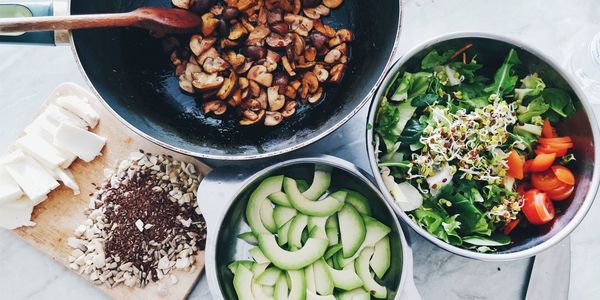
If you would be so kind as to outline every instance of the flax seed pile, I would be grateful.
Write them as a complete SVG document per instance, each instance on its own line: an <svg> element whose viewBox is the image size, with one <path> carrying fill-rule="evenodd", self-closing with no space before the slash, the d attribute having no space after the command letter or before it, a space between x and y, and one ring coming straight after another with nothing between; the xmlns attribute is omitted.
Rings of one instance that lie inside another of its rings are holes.
<svg viewBox="0 0 600 300"><path fill-rule="evenodd" d="M70 267L75 270L87 275L95 283L113 287L122 283L128 286L144 287L151 281L159 281L165 278L172 284L177 284L177 277L171 273L173 269L195 271L195 257L198 251L204 249L206 236L206 224L196 204L196 192L200 179L193 165L175 160L171 157L160 155L156 156L141 151L132 154L128 160L123 160L114 171L106 172L107 179L91 196L87 220L75 230L74 236L68 239L68 244L74 249L69 257Z"/></svg>

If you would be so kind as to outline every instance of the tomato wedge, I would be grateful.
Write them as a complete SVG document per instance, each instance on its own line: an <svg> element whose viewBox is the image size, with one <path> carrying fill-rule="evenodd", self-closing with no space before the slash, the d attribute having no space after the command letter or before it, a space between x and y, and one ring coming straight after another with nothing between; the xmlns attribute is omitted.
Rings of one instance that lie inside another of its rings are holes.
<svg viewBox="0 0 600 300"><path fill-rule="evenodd" d="M531 162L530 170L534 172L541 172L547 170L553 163L556 157L556 153L550 153L548 154L544 153L540 153L535 157L532 163Z"/></svg>
<svg viewBox="0 0 600 300"><path fill-rule="evenodd" d="M520 219L515 219L510 222L505 226L503 231L504 235L510 235L510 234L517 226L520 222Z"/></svg>
<svg viewBox="0 0 600 300"><path fill-rule="evenodd" d="M549 222L554 218L555 212L552 202L545 192L540 191L536 189L531 189L533 190L528 191L524 197L525 199L524 204L522 210L526 217L529 222L536 225L540 225L545 224Z"/></svg>
<svg viewBox="0 0 600 300"><path fill-rule="evenodd" d="M572 172L567 168L561 165L555 165L551 167L551 169L554 174L558 179L560 181L568 185L575 185L575 178Z"/></svg>
<svg viewBox="0 0 600 300"><path fill-rule="evenodd" d="M531 171L531 169L530 171L531 165L533 161L532 159L528 160L524 163L524 173L527 174Z"/></svg>
<svg viewBox="0 0 600 300"><path fill-rule="evenodd" d="M542 128L542 136L545 138L551 138L556 137L556 132L554 128L552 127L550 122L549 119L545 119Z"/></svg>
<svg viewBox="0 0 600 300"><path fill-rule="evenodd" d="M573 185L563 184L563 185L559 187L552 190L550 190L546 192L549 198L554 201L561 201L565 200L570 197L574 190L574 186Z"/></svg>
<svg viewBox="0 0 600 300"><path fill-rule="evenodd" d="M562 137L544 138L539 138L538 141L541 144L546 144L565 143L572 143L572 141L571 137L567 136L566 137Z"/></svg>
<svg viewBox="0 0 600 300"><path fill-rule="evenodd" d="M540 145L536 148L535 153L538 154L549 154L554 153L557 157L561 157L567 154L568 148L564 148L556 147L553 145Z"/></svg>
<svg viewBox="0 0 600 300"><path fill-rule="evenodd" d="M558 179L554 173L550 171L538 173L533 173L531 176L531 182L533 186L537 189L544 191L555 189L563 185L563 183Z"/></svg>
<svg viewBox="0 0 600 300"><path fill-rule="evenodd" d="M510 153L507 159L508 168L508 175L517 179L523 179L524 177L524 168L525 160L513 149Z"/></svg>

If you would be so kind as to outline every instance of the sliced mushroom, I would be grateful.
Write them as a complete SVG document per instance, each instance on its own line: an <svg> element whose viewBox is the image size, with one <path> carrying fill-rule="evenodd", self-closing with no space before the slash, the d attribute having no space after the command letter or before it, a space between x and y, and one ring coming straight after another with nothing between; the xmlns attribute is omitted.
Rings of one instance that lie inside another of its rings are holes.
<svg viewBox="0 0 600 300"><path fill-rule="evenodd" d="M284 17L284 21L289 24L292 30L302 36L306 37L313 28L314 25L312 20L306 17L298 15L292 14L286 14Z"/></svg>
<svg viewBox="0 0 600 300"><path fill-rule="evenodd" d="M199 73L195 73L192 75L193 79L192 83L195 88L201 91L205 91L214 89L218 88L222 85L224 81L223 77L217 75L217 73L209 74L203 72Z"/></svg>
<svg viewBox="0 0 600 300"><path fill-rule="evenodd" d="M301 86L301 82L299 80L295 80L290 83L290 84L294 89L298 90Z"/></svg>
<svg viewBox="0 0 600 300"><path fill-rule="evenodd" d="M233 40L237 40L245 36L248 32L246 28L240 23L237 23L233 25L229 33L228 38L228 39Z"/></svg>
<svg viewBox="0 0 600 300"><path fill-rule="evenodd" d="M304 70L309 69L315 66L316 64L316 62L314 61L310 62L304 62L295 64L296 69Z"/></svg>
<svg viewBox="0 0 600 300"><path fill-rule="evenodd" d="M284 68L289 75L293 77L294 75L295 77L296 73L294 69L290 63L287 57L285 56L283 56L282 59L282 63Z"/></svg>
<svg viewBox="0 0 600 300"><path fill-rule="evenodd" d="M329 64L333 64L335 63L341 58L342 54L339 50L338 50L335 49L328 52L324 59L324 62Z"/></svg>
<svg viewBox="0 0 600 300"><path fill-rule="evenodd" d="M318 50L324 48L324 47L329 40L329 38L323 34L317 31L312 31L309 37L309 39L311 44Z"/></svg>
<svg viewBox="0 0 600 300"><path fill-rule="evenodd" d="M247 110L254 111L256 112L261 110L261 105L259 101L255 99L248 99L242 103L242 108L246 109Z"/></svg>
<svg viewBox="0 0 600 300"><path fill-rule="evenodd" d="M170 59L173 65L177 66L183 63L182 62L182 61L177 54L177 52L176 50L172 52L170 56Z"/></svg>
<svg viewBox="0 0 600 300"><path fill-rule="evenodd" d="M188 81L192 81L193 79L193 74L196 73L200 73L202 72L202 68L196 64L191 63L187 63L185 69L184 73L185 77Z"/></svg>
<svg viewBox="0 0 600 300"><path fill-rule="evenodd" d="M278 54L278 53L271 50L267 50L267 56L266 54L267 59L270 59L276 63L278 63L281 59L281 55Z"/></svg>
<svg viewBox="0 0 600 300"><path fill-rule="evenodd" d="M225 113L227 109L227 105L222 101L218 100L212 100L214 101L205 102L203 105L203 110L205 114L211 113L211 112L216 115L221 115Z"/></svg>
<svg viewBox="0 0 600 300"><path fill-rule="evenodd" d="M176 76L180 76L184 74L185 74L185 70L187 69L187 64L189 63L182 63L178 65L177 65L175 69L175 72Z"/></svg>
<svg viewBox="0 0 600 300"><path fill-rule="evenodd" d="M341 52L343 56L344 55L347 55L348 49L348 47L346 43L343 43L339 45L334 48L334 50L337 50Z"/></svg>
<svg viewBox="0 0 600 300"><path fill-rule="evenodd" d="M261 89L261 93L260 94L256 99L260 104L261 109L265 110L266 108L267 110L268 103L267 94L265 90L263 89Z"/></svg>
<svg viewBox="0 0 600 300"><path fill-rule="evenodd" d="M212 74L212 73L221 72L226 70L229 68L229 64L223 59L221 57L211 58L213 57L209 57L204 60L202 67L205 72Z"/></svg>
<svg viewBox="0 0 600 300"><path fill-rule="evenodd" d="M219 57L219 54L217 50L213 47L206 51L196 58L196 60L198 64L203 65L205 60L210 57L210 58L214 58Z"/></svg>
<svg viewBox="0 0 600 300"><path fill-rule="evenodd" d="M270 87L271 86L273 77L272 74L268 73L266 67L261 65L254 65L248 72L247 78L251 80L253 80L262 85L266 87Z"/></svg>
<svg viewBox="0 0 600 300"><path fill-rule="evenodd" d="M318 64L314 66L313 72L317 77L318 81L322 83L326 81L329 77L329 71L326 69L325 69L323 65L319 64Z"/></svg>
<svg viewBox="0 0 600 300"><path fill-rule="evenodd" d="M294 8L290 0L265 0L265 4L268 9L280 8L285 11L290 12L292 12Z"/></svg>
<svg viewBox="0 0 600 300"><path fill-rule="evenodd" d="M268 56L263 63L262 65L266 67L267 71L267 72L271 73L275 71L277 68L278 64L270 58Z"/></svg>
<svg viewBox="0 0 600 300"><path fill-rule="evenodd" d="M182 9L186 9L186 10L190 8L190 3L191 5L192 0L172 0L173 5L177 7Z"/></svg>
<svg viewBox="0 0 600 300"><path fill-rule="evenodd" d="M319 87L317 91L313 94L309 95L308 100L308 102L312 104L316 103L320 101L323 95L323 88L321 87Z"/></svg>
<svg viewBox="0 0 600 300"><path fill-rule="evenodd" d="M300 12L302 9L302 0L294 0L293 9L293 13L297 15L298 14L300 14Z"/></svg>
<svg viewBox="0 0 600 300"><path fill-rule="evenodd" d="M295 99L297 97L298 89L293 87L294 86L289 85L287 86L286 87L284 93L285 96L291 99Z"/></svg>
<svg viewBox="0 0 600 300"><path fill-rule="evenodd" d="M279 86L274 86L267 89L267 97L269 105L269 110L272 111L276 111L280 109L284 106L285 102L285 96L279 94Z"/></svg>
<svg viewBox="0 0 600 300"><path fill-rule="evenodd" d="M340 6L343 2L343 0L323 0L323 4L327 7L331 9L334 9Z"/></svg>
<svg viewBox="0 0 600 300"><path fill-rule="evenodd" d="M265 114L265 111L263 110L256 113L252 111L248 110L247 110L243 113L244 117L245 118L239 121L240 125L245 126L247 126L255 124L262 120Z"/></svg>
<svg viewBox="0 0 600 300"><path fill-rule="evenodd" d="M248 41L257 40L263 41L271 32L269 28L267 26L263 25L259 25L254 28L254 29L250 31L250 35L248 37Z"/></svg>
<svg viewBox="0 0 600 300"><path fill-rule="evenodd" d="M242 54L238 54L233 51L229 51L224 58L234 69L236 69L245 62L245 58Z"/></svg>
<svg viewBox="0 0 600 300"><path fill-rule="evenodd" d="M239 74L243 74L249 71L253 64L251 61L246 61L245 63L237 68L236 71Z"/></svg>
<svg viewBox="0 0 600 300"><path fill-rule="evenodd" d="M189 46L191 50L194 55L198 56L202 54L205 51L209 49L209 48L213 46L211 45L205 48L206 44L208 43L203 43L204 39L201 35L192 35L190 39ZM217 39L213 39L213 45L216 40Z"/></svg>
<svg viewBox="0 0 600 300"><path fill-rule="evenodd" d="M344 64L336 64L330 71L330 75L329 82L333 83L337 83L341 82L346 65Z"/></svg>
<svg viewBox="0 0 600 300"><path fill-rule="evenodd" d="M236 89L233 93L231 97L228 101L227 103L231 106L233 107L237 107L241 103L242 99L242 93L241 89Z"/></svg>
<svg viewBox="0 0 600 300"><path fill-rule="evenodd" d="M222 15L224 11L224 7L221 5L215 5L211 7L210 11L213 15L217 16L221 16Z"/></svg>
<svg viewBox="0 0 600 300"><path fill-rule="evenodd" d="M227 39L221 39L220 43L220 47L223 49L235 47L239 46L239 42Z"/></svg>
<svg viewBox="0 0 600 300"><path fill-rule="evenodd" d="M319 87L319 82L315 74L311 72L307 72L303 75L302 82L302 88L301 93L300 95L302 99L306 99L308 97L309 93L311 94L317 92L317 91Z"/></svg>
<svg viewBox="0 0 600 300"><path fill-rule="evenodd" d="M265 40L268 45L273 48L282 48L288 46L292 41L292 39L287 35L283 36L279 34L275 33L271 33Z"/></svg>
<svg viewBox="0 0 600 300"><path fill-rule="evenodd" d="M255 26L246 18L242 18L241 21L242 24L250 33L254 31L255 30Z"/></svg>
<svg viewBox="0 0 600 300"><path fill-rule="evenodd" d="M193 94L194 92L194 88L191 81L186 78L185 75L181 75L180 77L179 75L179 85L181 89L188 93Z"/></svg>
<svg viewBox="0 0 600 300"><path fill-rule="evenodd" d="M351 42L353 39L353 35L351 31L347 29L341 29L337 31L336 36L342 40L344 42Z"/></svg>
<svg viewBox="0 0 600 300"><path fill-rule="evenodd" d="M279 22L279 23L272 24L270 28L271 28L272 31L277 33L281 35L284 35L288 33L289 31L289 25L283 22Z"/></svg>
<svg viewBox="0 0 600 300"><path fill-rule="evenodd" d="M249 89L253 97L257 97L260 95L261 91L260 85L256 82L252 80L249 80Z"/></svg>
<svg viewBox="0 0 600 300"><path fill-rule="evenodd" d="M312 62L316 60L317 52L316 48L312 47L307 47L304 52L304 57L308 62Z"/></svg>
<svg viewBox="0 0 600 300"><path fill-rule="evenodd" d="M202 18L202 32L203 36L207 37L211 35L215 30L219 24L219 20L215 18L215 15L209 12L202 15L201 20Z"/></svg>
<svg viewBox="0 0 600 300"><path fill-rule="evenodd" d="M283 120L283 116L281 113L272 111L268 111L267 113L266 111L266 115L264 123L265 126L276 126L280 124Z"/></svg>
<svg viewBox="0 0 600 300"><path fill-rule="evenodd" d="M237 1L237 9L241 11L244 11L250 8L255 5L255 0L241 0Z"/></svg>
<svg viewBox="0 0 600 300"><path fill-rule="evenodd" d="M282 112L282 115L284 118L288 118L294 115L296 111L297 102L293 100L286 102Z"/></svg>
<svg viewBox="0 0 600 300"><path fill-rule="evenodd" d="M317 21L314 21L314 28L315 30L329 38L333 38L335 37L337 32L336 31L334 28L328 25L324 24L319 20L315 20Z"/></svg>
<svg viewBox="0 0 600 300"><path fill-rule="evenodd" d="M219 90L216 95L219 99L224 100L226 100L230 96L237 84L238 79L236 74L234 73L236 72L230 72L230 73L229 77L224 80L223 84Z"/></svg>
<svg viewBox="0 0 600 300"><path fill-rule="evenodd" d="M239 87L239 89L245 90L246 89L249 87L249 82L247 78L241 77L240 77L238 81Z"/></svg>
<svg viewBox="0 0 600 300"><path fill-rule="evenodd" d="M303 55L305 47L305 42L303 38L300 35L296 34L291 34L291 36L293 43L293 48L295 56L297 56L298 57Z"/></svg>

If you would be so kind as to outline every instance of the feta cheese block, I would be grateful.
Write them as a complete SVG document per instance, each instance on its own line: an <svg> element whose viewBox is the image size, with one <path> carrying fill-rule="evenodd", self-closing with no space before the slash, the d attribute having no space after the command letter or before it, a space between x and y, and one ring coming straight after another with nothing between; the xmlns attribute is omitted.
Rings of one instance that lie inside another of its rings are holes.
<svg viewBox="0 0 600 300"><path fill-rule="evenodd" d="M61 107L73 113L78 116L82 119L88 124L90 128L95 128L99 121L99 115L91 106L86 99L75 96L64 96L56 99L56 104Z"/></svg>
<svg viewBox="0 0 600 300"><path fill-rule="evenodd" d="M0 205L6 203L15 201L20 198L23 194L22 190L17 183L10 175L3 166L0 166Z"/></svg>
<svg viewBox="0 0 600 300"><path fill-rule="evenodd" d="M81 159L87 162L91 161L97 156L101 154L101 151L106 142L106 138L97 135L93 133L66 123L61 123L54 138L53 144L61 149L77 155Z"/></svg>
<svg viewBox="0 0 600 300"><path fill-rule="evenodd" d="M48 193L60 185L49 172L39 163L31 157L25 156L26 158L5 164L4 166L6 170L17 183L26 195L34 202L41 201L40 199L45 198Z"/></svg>
<svg viewBox="0 0 600 300"><path fill-rule="evenodd" d="M52 122L54 122L57 126L62 123L68 123L72 125L86 130L89 125L85 121L75 114L58 106L54 104L47 105L48 106L43 114L47 116L45 117Z"/></svg>
<svg viewBox="0 0 600 300"><path fill-rule="evenodd" d="M36 134L43 137L47 138L52 139L56 132L59 124L51 121L47 118L45 114L41 113L33 122L26 126L24 130L26 134Z"/></svg>
<svg viewBox="0 0 600 300"><path fill-rule="evenodd" d="M54 175L56 180L58 180L62 182L62 183L73 191L74 195L79 195L80 191L79 187L72 174L69 170L65 169L58 168L53 170Z"/></svg>
<svg viewBox="0 0 600 300"><path fill-rule="evenodd" d="M23 197L9 203L0 204L0 227L11 230L19 227L26 226L33 226L36 224L31 221L31 216L33 209L34 205L27 197L23 196Z"/></svg>
<svg viewBox="0 0 600 300"><path fill-rule="evenodd" d="M27 134L16 141L16 145L25 153L34 158L48 168L51 169L57 168L69 160L69 157L66 156L54 146L38 135L32 134Z"/></svg>

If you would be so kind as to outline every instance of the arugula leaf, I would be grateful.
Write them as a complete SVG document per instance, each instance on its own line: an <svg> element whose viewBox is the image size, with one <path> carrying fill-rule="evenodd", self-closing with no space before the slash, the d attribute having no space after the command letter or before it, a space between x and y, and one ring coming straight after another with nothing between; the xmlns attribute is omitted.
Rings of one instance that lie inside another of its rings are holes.
<svg viewBox="0 0 600 300"><path fill-rule="evenodd" d="M440 55L438 51L436 50L432 50L424 57L421 63L421 68L425 70L430 69L432 69L437 66L442 65L449 61L450 57L454 54L455 50L448 50L442 54Z"/></svg>
<svg viewBox="0 0 600 300"><path fill-rule="evenodd" d="M415 107L423 107L431 105L437 101L438 101L439 97L435 94L431 94L427 93L428 94L423 94L413 98L411 101L411 105Z"/></svg>
<svg viewBox="0 0 600 300"><path fill-rule="evenodd" d="M484 91L488 93L496 94L501 96L510 92L513 90L518 80L518 75L511 75L513 66L521 63L519 58L515 49L511 49L508 54L503 64L497 71L494 77L494 83L486 88Z"/></svg>
<svg viewBox="0 0 600 300"><path fill-rule="evenodd" d="M539 116L545 113L550 107L550 105L546 104L543 97L537 97L531 101L525 109L520 108L517 110L518 118L519 122L523 123L527 123L531 121L531 118L535 116Z"/></svg>
<svg viewBox="0 0 600 300"><path fill-rule="evenodd" d="M411 144L418 142L421 136L424 129L423 125L419 122L418 118L411 118L407 123L401 135L400 139L400 143Z"/></svg>
<svg viewBox="0 0 600 300"><path fill-rule="evenodd" d="M549 105L550 109L562 117L565 118L569 116L576 111L572 100L568 93L560 89L552 88L548 88L543 91L542 95L544 99Z"/></svg>

